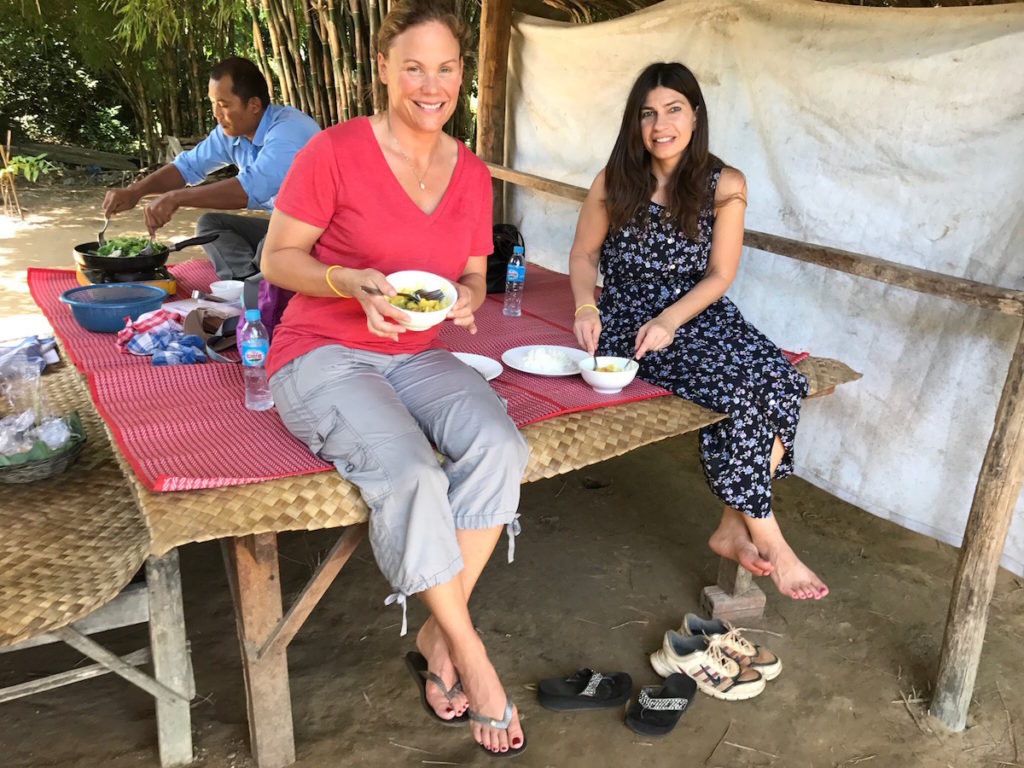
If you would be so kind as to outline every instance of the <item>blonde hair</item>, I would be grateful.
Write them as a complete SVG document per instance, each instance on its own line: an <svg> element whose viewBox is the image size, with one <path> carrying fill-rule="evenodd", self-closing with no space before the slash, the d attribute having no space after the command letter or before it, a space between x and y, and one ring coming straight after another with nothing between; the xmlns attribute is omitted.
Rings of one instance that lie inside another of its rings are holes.
<svg viewBox="0 0 1024 768"><path fill-rule="evenodd" d="M456 13L451 3L444 0L396 0L382 22L377 35L377 50L386 57L396 37L411 28L426 23L436 21L446 26L458 43L461 58L471 55L472 35L468 26Z"/></svg>

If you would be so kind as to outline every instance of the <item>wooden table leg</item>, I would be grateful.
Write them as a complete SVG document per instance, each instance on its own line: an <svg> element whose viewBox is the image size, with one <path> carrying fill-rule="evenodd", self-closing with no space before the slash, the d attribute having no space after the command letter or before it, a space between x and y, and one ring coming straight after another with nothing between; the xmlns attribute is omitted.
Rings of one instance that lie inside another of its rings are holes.
<svg viewBox="0 0 1024 768"><path fill-rule="evenodd" d="M706 613L713 618L719 618L734 623L741 620L762 618L767 597L753 581L750 573L736 562L724 557L720 559L717 584L703 588L701 595L701 606Z"/></svg>
<svg viewBox="0 0 1024 768"><path fill-rule="evenodd" d="M184 694L186 699L169 700L156 697L156 714L160 762L163 767L187 765L193 761L190 702L196 693L185 629L178 553L176 549L159 558L151 557L146 560L146 581L148 594L150 643L155 679L172 690Z"/></svg>
<svg viewBox="0 0 1024 768"><path fill-rule="evenodd" d="M233 597L246 689L251 749L258 768L282 768L296 761L286 650L284 645L260 657L258 653L282 618L282 607L276 534L266 533L229 539L223 543L226 564Z"/></svg>

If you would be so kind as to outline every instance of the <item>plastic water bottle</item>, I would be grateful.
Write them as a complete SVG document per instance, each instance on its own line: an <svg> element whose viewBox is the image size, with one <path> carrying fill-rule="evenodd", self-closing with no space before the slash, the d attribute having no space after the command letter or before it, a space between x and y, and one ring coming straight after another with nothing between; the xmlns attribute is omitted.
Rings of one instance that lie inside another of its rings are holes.
<svg viewBox="0 0 1024 768"><path fill-rule="evenodd" d="M267 410L273 406L273 400L269 387L265 367L266 356L269 348L269 335L261 321L259 309L248 309L244 315L244 323L238 333L241 349L245 391L245 405L247 409L257 411Z"/></svg>
<svg viewBox="0 0 1024 768"><path fill-rule="evenodd" d="M523 246L516 245L510 258L507 269L503 311L504 316L517 317L521 315L522 301L522 295L524 287L525 271L525 259Z"/></svg>

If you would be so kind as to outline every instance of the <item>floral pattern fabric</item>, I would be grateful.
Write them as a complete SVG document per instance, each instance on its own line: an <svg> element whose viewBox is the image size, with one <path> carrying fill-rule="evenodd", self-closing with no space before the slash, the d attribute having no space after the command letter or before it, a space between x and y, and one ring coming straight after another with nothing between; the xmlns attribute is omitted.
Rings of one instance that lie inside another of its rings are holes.
<svg viewBox="0 0 1024 768"><path fill-rule="evenodd" d="M793 472L792 454L802 398L808 393L807 380L782 356L780 349L743 318L738 308L724 296L678 329L671 345L657 352L647 352L639 362L638 376L711 410L728 414L730 418L701 429L698 438L703 471L714 494L726 504L752 517L763 518L771 514L770 455L775 436L779 436L786 452L776 471L776 479ZM689 239L674 221L669 221L663 206L653 203L617 232L609 233L602 246L600 265L605 284L598 303L603 328L599 344L599 354L632 357L638 329L692 289L706 273L711 243L713 210L710 202L699 217L697 239ZM713 200L720 172L711 174L709 202Z"/></svg>

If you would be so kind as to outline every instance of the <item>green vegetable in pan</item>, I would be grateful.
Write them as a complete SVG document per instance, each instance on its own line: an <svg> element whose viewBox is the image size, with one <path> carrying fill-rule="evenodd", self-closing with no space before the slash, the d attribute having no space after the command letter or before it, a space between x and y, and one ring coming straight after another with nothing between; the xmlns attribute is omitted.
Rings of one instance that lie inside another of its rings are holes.
<svg viewBox="0 0 1024 768"><path fill-rule="evenodd" d="M136 256L141 250L149 245L149 239L144 236L121 236L109 240L96 251L96 255L126 258ZM161 243L154 242L152 252L157 253L167 250L167 246Z"/></svg>

